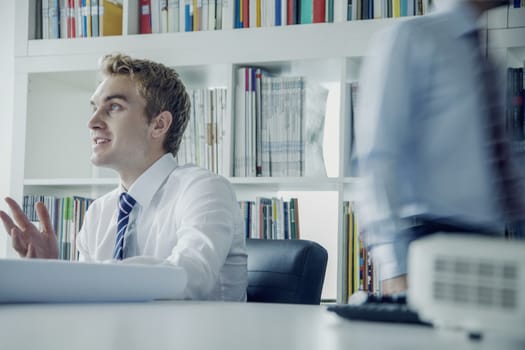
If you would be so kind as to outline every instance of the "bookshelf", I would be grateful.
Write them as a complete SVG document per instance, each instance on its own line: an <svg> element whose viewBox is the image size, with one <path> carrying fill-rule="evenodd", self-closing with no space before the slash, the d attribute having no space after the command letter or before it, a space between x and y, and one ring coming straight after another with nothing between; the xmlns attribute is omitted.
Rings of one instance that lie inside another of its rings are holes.
<svg viewBox="0 0 525 350"><path fill-rule="evenodd" d="M349 102L347 84L358 80L362 58L373 35L403 18L353 21L348 22L336 15L334 23L326 23L272 27L138 35L137 0L124 1L123 35L91 38L35 40L30 33L34 1L20 0L14 6L16 23L15 40L15 81L13 93L14 107L12 130L13 138L11 166L11 175L8 179L8 193L20 202L24 194L69 195L75 194L96 197L114 188L118 181L111 171L92 167L89 161L90 149L87 121L90 114L89 99L98 82L96 70L99 57L110 52L122 52L132 56L155 60L177 68L188 88L223 87L228 89L225 147L227 151L222 163L223 173L234 186L239 200L252 200L257 196L299 198L301 237L319 242L329 250L329 258L323 299L341 299L341 278L338 267L342 265L340 244L343 234L343 201L353 200L359 187L359 179L350 177ZM257 66L282 75L301 75L328 88L329 94L323 147L327 177L273 178L233 177L232 153L235 76L238 67ZM495 11L482 20L489 24L487 49L506 59L506 64L515 64L525 59L525 9ZM9 250L0 246L0 255ZM335 2L342 6L342 0Z"/></svg>

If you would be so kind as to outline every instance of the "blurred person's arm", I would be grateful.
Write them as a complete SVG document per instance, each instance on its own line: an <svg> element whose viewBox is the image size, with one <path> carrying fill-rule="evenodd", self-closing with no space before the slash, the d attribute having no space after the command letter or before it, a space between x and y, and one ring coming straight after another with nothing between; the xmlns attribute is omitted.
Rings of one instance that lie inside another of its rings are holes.
<svg viewBox="0 0 525 350"><path fill-rule="evenodd" d="M414 130L414 101L418 101L418 79L424 79L419 73L418 62L414 62L414 46L413 27L400 25L385 33L374 42L371 51L364 64L360 82L360 97L358 103L358 114L356 120L356 150L358 158L359 174L363 179L363 196L359 209L360 219L366 235L366 240L375 265L379 267L380 279L386 281L386 289L394 293L406 288L406 277L395 278L406 274L408 246L413 238L402 217L417 214L420 208L410 207L413 196L412 181L416 180L410 168L413 155L417 152L414 142L419 136L420 130ZM382 291L386 292L384 283Z"/></svg>
<svg viewBox="0 0 525 350"><path fill-rule="evenodd" d="M381 293L385 295L389 295L402 293L406 291L408 287L407 280L407 276L408 275L404 274L403 275L396 277L388 279L383 280L381 284Z"/></svg>

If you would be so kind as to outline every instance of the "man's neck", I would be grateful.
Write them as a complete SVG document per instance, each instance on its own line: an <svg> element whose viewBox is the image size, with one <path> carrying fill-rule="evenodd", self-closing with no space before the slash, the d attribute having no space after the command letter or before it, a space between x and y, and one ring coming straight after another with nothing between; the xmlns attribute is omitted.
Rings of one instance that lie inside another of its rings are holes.
<svg viewBox="0 0 525 350"><path fill-rule="evenodd" d="M138 167L136 163L126 169L118 170L119 175L121 184L127 191L138 178L156 162L166 153L162 153L145 161Z"/></svg>

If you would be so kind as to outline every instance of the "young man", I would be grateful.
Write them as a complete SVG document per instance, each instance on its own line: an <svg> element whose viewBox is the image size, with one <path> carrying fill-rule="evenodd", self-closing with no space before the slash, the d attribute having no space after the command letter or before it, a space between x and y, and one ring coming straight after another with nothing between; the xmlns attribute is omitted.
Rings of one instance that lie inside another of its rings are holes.
<svg viewBox="0 0 525 350"><path fill-rule="evenodd" d="M435 0L436 11L432 14L400 22L381 35L372 49L361 76L361 95L356 123L356 150L365 196L361 202L360 217L373 258L381 274L383 294L403 293L407 286L407 253L410 242L429 234L446 231L494 234L503 234L504 221L523 218L523 212L518 206L522 192L517 185L516 171L509 179L510 171L502 171L502 163L511 167L510 153L501 151L509 148L501 129L503 113L498 108L498 83L490 64L484 59L479 42L478 18L488 9L507 4L507 0Z"/></svg>
<svg viewBox="0 0 525 350"><path fill-rule="evenodd" d="M118 54L105 56L99 65L104 78L91 98L93 113L88 123L92 140L92 163L97 166L109 167L117 171L120 178L120 187L94 201L88 211L77 244L81 261L99 261L128 259L135 262L153 264L171 264L184 268L188 277L188 283L183 295L174 296L183 299L200 299L246 301L247 259L241 214L231 185L223 178L195 166L177 167L173 158L179 148L183 134L189 119L190 100L184 86L175 70L147 60L139 60ZM31 223L14 200L6 198L13 215L14 221L3 211L0 216L16 250L22 257L58 258L58 245L46 208L42 203L37 203L36 209L43 228L41 232Z"/></svg>

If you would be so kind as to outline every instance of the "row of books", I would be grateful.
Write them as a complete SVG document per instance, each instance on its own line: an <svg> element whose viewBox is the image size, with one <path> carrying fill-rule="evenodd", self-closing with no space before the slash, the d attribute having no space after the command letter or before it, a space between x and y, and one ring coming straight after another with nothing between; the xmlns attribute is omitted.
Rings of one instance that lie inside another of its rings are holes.
<svg viewBox="0 0 525 350"><path fill-rule="evenodd" d="M342 303L348 302L348 298L354 293L358 291L363 291L372 294L381 294L381 285L379 277L379 270L377 266L373 264L371 256L368 252L364 237L360 232L356 215L354 203L346 201L343 204L343 240L342 244L343 250L342 259L343 263L341 272L343 281L342 286Z"/></svg>
<svg viewBox="0 0 525 350"><path fill-rule="evenodd" d="M224 140L227 100L227 88L214 88L212 89L200 89L188 91L191 99L191 116L186 130L178 153L176 159L179 165L190 163L209 169L212 173L223 174L224 169L222 168L224 155Z"/></svg>
<svg viewBox="0 0 525 350"><path fill-rule="evenodd" d="M422 15L427 14L432 0L348 0L348 6L347 19L352 20L373 19L399 17Z"/></svg>
<svg viewBox="0 0 525 350"><path fill-rule="evenodd" d="M140 34L176 32L185 32L228 29L232 27L229 4L229 0L140 0Z"/></svg>
<svg viewBox="0 0 525 350"><path fill-rule="evenodd" d="M48 39L69 38L92 37L115 35L122 35L122 19L123 15L122 0L35 0L36 2L34 9L36 22L34 35L35 39Z"/></svg>
<svg viewBox="0 0 525 350"><path fill-rule="evenodd" d="M311 84L307 84L302 77L272 77L263 69L252 67L244 67L237 70L237 79L235 105L234 156L234 176L270 176L277 177L305 175L306 160L305 155L306 134L315 133L310 128L306 130L306 124L318 125L322 132L324 122L327 91L320 87L315 87ZM311 163L316 162L323 162L323 160L310 157L311 161L308 167L315 168ZM312 135L312 139L317 139L318 135ZM312 103L316 105L312 108Z"/></svg>
<svg viewBox="0 0 525 350"><path fill-rule="evenodd" d="M423 15L428 14L433 1L434 0L347 0L347 20L351 20L374 19ZM525 7L525 0L511 0L511 8L516 8Z"/></svg>
<svg viewBox="0 0 525 350"><path fill-rule="evenodd" d="M245 223L245 237L255 239L300 239L299 213L298 198L292 198L288 201L277 198L273 198L257 197L255 201L243 201L239 202L240 209Z"/></svg>
<svg viewBox="0 0 525 350"><path fill-rule="evenodd" d="M334 21L334 0L235 0L234 28L245 28L262 27L279 26L300 24L321 23Z"/></svg>
<svg viewBox="0 0 525 350"><path fill-rule="evenodd" d="M196 31L278 26L330 22L334 22L334 14L337 10L334 6L334 0L139 0L139 34ZM123 8L122 0L34 0L34 39L49 39L91 37L115 35L122 35ZM358 20L421 15L428 13L432 0L346 0L346 20ZM525 0L512 0L511 8L525 8Z"/></svg>
<svg viewBox="0 0 525 350"><path fill-rule="evenodd" d="M23 199L23 211L34 224L40 222L35 210L35 204L40 201L44 203L50 215L51 223L56 234L59 246L59 259L68 260L74 261L78 259L76 244L76 239L82 225L86 211L93 200L89 198L80 197L76 196L72 197L60 197L36 195L25 195Z"/></svg>
<svg viewBox="0 0 525 350"><path fill-rule="evenodd" d="M524 101L525 97L524 82L523 68L507 68L507 86L506 123L507 129L510 133L513 139L517 141L521 141L525 140L525 116Z"/></svg>

